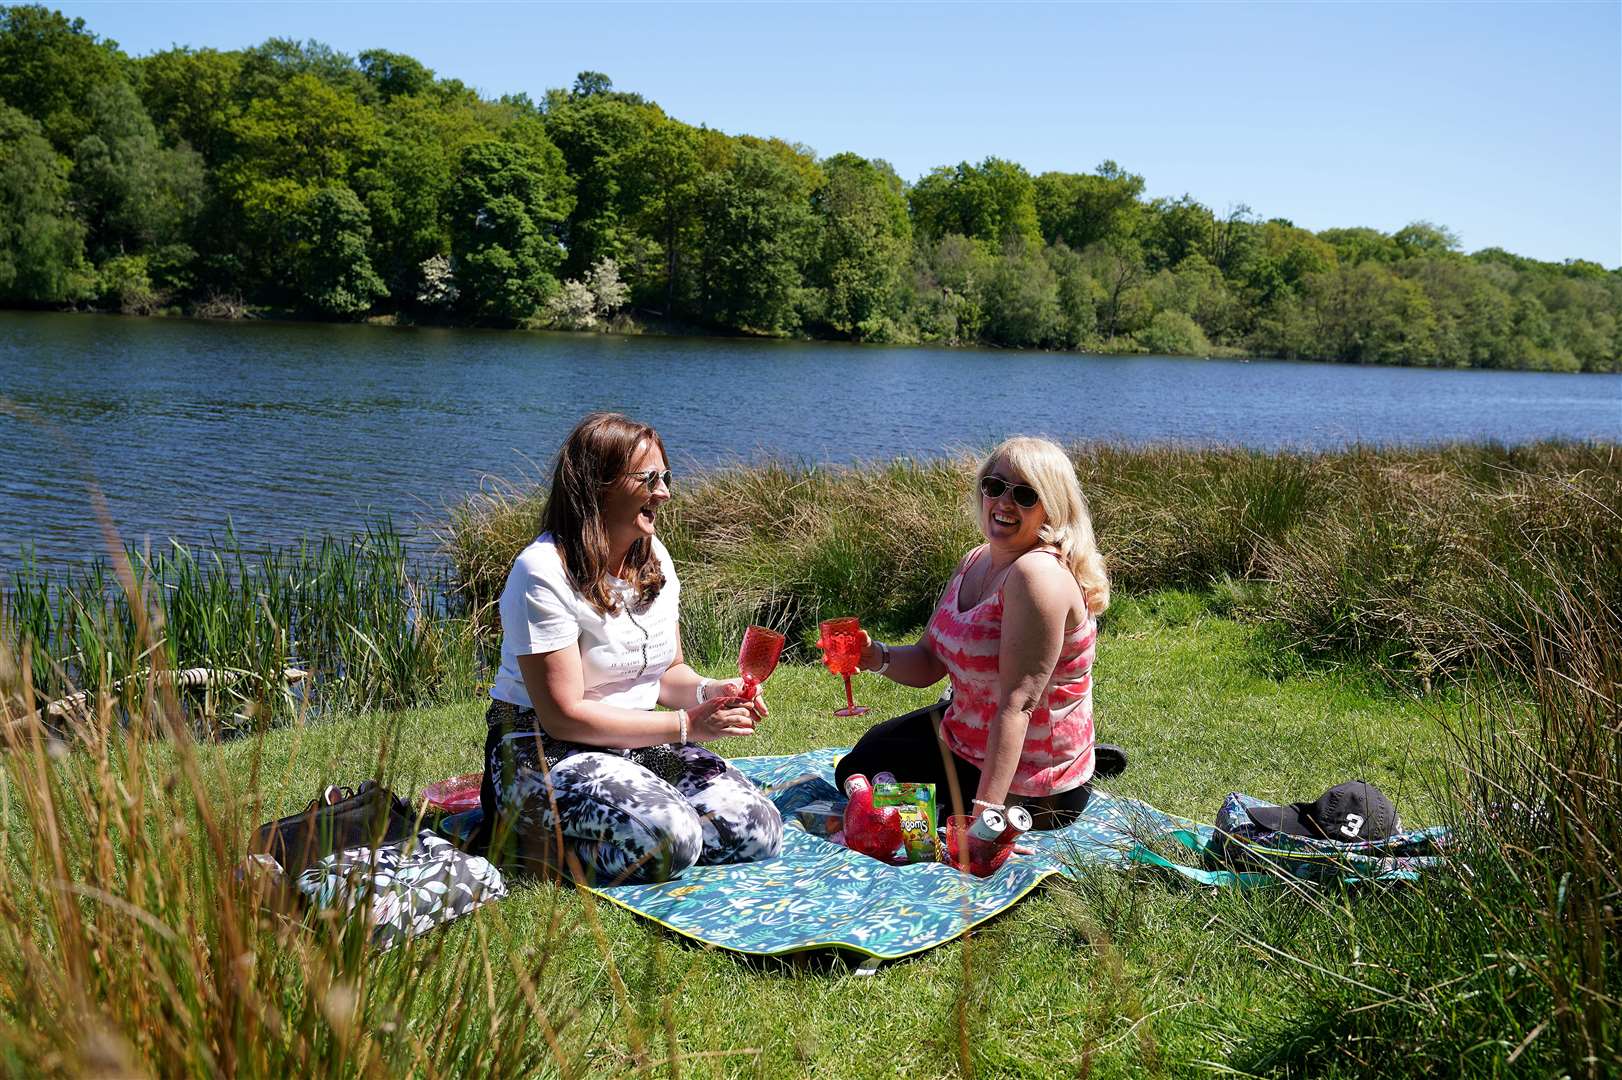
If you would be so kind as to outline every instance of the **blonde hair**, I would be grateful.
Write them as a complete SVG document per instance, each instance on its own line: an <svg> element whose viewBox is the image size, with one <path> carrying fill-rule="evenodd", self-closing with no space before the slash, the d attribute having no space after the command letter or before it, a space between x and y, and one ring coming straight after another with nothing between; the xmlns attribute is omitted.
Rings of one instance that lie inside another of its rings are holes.
<svg viewBox="0 0 1622 1080"><path fill-rule="evenodd" d="M1089 613L1096 617L1109 607L1110 589L1104 558L1098 549L1087 502L1069 458L1059 446L1045 439L1023 436L1010 437L991 452L980 467L972 497L979 521L979 481L985 478L999 459L1004 459L1037 491L1047 519L1038 534L1041 541L1056 548L1064 565L1081 588Z"/></svg>

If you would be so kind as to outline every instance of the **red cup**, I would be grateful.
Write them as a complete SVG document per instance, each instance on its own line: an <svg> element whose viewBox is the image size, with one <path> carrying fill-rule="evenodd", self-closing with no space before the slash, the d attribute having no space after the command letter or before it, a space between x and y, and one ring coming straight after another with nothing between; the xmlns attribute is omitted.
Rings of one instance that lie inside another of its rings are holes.
<svg viewBox="0 0 1622 1080"><path fill-rule="evenodd" d="M979 818L971 815L951 815L946 820L948 862L962 872L985 878L995 872L1012 855L1013 845L978 839L972 832Z"/></svg>

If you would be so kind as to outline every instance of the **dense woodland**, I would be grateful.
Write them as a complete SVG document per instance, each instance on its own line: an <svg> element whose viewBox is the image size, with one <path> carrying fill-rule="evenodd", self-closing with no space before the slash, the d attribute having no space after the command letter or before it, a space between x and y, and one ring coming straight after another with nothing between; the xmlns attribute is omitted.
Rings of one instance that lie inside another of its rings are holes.
<svg viewBox="0 0 1622 1080"><path fill-rule="evenodd" d="M406 56L376 49L351 57L317 44L275 39L242 51L177 48L134 59L84 25L40 6L0 7L0 304L231 317L269 310L322 318L629 329L641 326L864 340L1194 354L1234 352L1367 363L1602 371L1622 370L1622 272L1579 260L1555 265L1492 249L1465 254L1447 228L1419 221L1393 234L1360 227L1310 231L1240 206L1217 212L1192 198L1145 198L1145 179L1108 160L1091 173L1031 173L998 157L938 168L909 184L884 161L686 124L599 73L582 73L571 88L490 100Z"/></svg>

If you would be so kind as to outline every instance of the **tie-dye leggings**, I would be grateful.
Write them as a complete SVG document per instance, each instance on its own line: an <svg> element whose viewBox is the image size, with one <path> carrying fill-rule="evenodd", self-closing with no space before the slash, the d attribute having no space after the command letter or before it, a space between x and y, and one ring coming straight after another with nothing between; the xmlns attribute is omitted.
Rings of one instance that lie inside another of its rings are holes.
<svg viewBox="0 0 1622 1080"><path fill-rule="evenodd" d="M481 794L496 858L511 849L524 864L553 867L601 885L665 881L694 865L753 861L774 857L781 850L783 824L777 808L734 767L705 747L686 743L660 749L667 780L616 750L586 748L553 740L536 732L533 712L496 701L492 707L486 747L486 781Z"/></svg>

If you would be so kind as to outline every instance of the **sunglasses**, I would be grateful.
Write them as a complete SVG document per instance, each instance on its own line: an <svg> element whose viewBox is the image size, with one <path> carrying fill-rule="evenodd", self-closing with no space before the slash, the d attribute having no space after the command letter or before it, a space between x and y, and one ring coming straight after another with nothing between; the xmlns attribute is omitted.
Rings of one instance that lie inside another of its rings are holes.
<svg viewBox="0 0 1622 1080"><path fill-rule="evenodd" d="M673 479L673 474L671 470L648 470L641 472L628 473L627 476L635 479L651 494L655 492L661 483L669 490Z"/></svg>
<svg viewBox="0 0 1622 1080"><path fill-rule="evenodd" d="M980 480L980 491L985 498L992 500L1000 499L1005 492L1009 493L1013 501L1022 508L1031 508L1036 506L1040 500L1039 494L1034 487L1023 484L1011 484L1001 478L993 476L986 476Z"/></svg>

